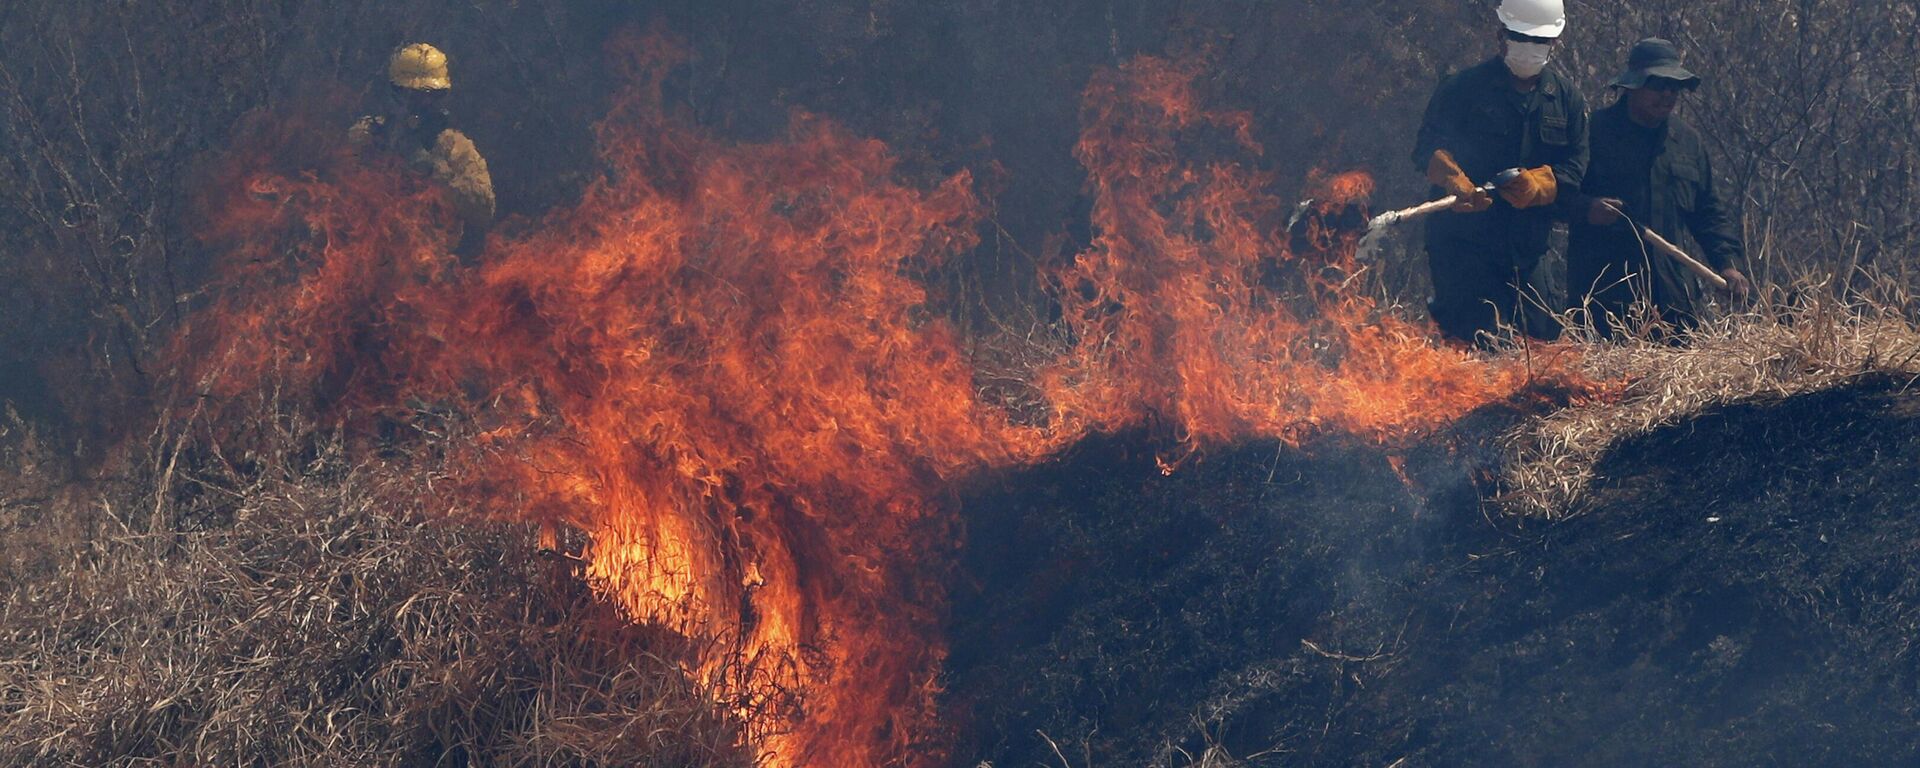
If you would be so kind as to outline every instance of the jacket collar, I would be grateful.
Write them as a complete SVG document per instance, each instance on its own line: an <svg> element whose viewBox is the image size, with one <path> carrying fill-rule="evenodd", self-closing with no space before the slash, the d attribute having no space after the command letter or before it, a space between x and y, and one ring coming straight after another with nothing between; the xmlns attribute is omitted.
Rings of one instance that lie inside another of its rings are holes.
<svg viewBox="0 0 1920 768"><path fill-rule="evenodd" d="M1599 121L1612 121L1624 127L1637 132L1653 132L1663 138L1671 134L1675 126L1680 120L1678 115L1671 116L1658 127L1650 129L1632 121L1627 104L1623 96L1612 104L1594 113L1594 120Z"/></svg>

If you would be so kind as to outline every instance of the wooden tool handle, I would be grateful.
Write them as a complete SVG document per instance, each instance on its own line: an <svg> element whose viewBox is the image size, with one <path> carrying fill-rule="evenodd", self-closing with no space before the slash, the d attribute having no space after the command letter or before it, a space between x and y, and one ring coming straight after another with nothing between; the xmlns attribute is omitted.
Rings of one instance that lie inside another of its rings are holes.
<svg viewBox="0 0 1920 768"><path fill-rule="evenodd" d="M1707 266L1692 257L1650 228L1634 224L1644 241L1650 244L1657 250L1675 260L1717 289L1724 291L1729 290L1729 284L1726 279ZM1622 216L1626 216L1625 212L1618 206L1603 200L1606 206Z"/></svg>
<svg viewBox="0 0 1920 768"><path fill-rule="evenodd" d="M1709 267L1695 259L1649 228L1641 227L1641 235L1651 245L1677 261L1714 287L1723 291L1730 290L1728 281Z"/></svg>
<svg viewBox="0 0 1920 768"><path fill-rule="evenodd" d="M1419 218L1451 208L1459 202L1459 196L1451 195L1415 207L1383 213L1370 222L1370 227L1379 227Z"/></svg>

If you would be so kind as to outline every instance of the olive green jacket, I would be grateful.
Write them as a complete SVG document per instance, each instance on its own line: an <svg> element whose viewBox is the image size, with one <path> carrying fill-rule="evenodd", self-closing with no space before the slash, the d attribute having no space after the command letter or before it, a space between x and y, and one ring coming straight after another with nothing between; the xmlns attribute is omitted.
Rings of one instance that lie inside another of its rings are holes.
<svg viewBox="0 0 1920 768"><path fill-rule="evenodd" d="M1553 205L1518 211L1496 195L1494 206L1485 212L1469 214L1444 213L1427 219L1428 251L1482 254L1479 258L1504 259L1523 269L1531 268L1548 249L1553 221L1568 216L1567 196L1580 187L1588 161L1588 117L1585 100L1570 81L1551 67L1543 72L1533 93L1520 94L1511 86L1511 75L1502 59L1496 57L1444 79L1429 100L1413 153L1414 167L1423 174L1435 150L1447 149L1476 184L1489 182L1502 169L1552 167L1561 195ZM1435 198L1445 193L1434 188Z"/></svg>
<svg viewBox="0 0 1920 768"><path fill-rule="evenodd" d="M1703 139L1693 127L1675 116L1654 130L1632 123L1624 99L1592 116L1592 161L1576 198L1581 210L1570 230L1568 259L1569 301L1578 307L1583 296L1592 292L1617 312L1637 291L1663 309L1695 314L1702 291L1696 277L1675 261L1643 247L1631 224L1624 220L1601 228L1586 223L1585 211L1595 197L1623 200L1628 217L1676 243L1716 271L1741 265L1745 256L1735 217L1722 198ZM1619 283L1623 275L1640 275L1638 286ZM1698 248L1689 248L1682 235L1691 235Z"/></svg>

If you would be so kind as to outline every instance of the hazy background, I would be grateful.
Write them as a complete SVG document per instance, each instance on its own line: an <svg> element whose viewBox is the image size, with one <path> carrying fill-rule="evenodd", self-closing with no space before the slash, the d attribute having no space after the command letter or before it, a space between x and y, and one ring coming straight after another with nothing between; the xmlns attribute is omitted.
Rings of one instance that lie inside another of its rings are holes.
<svg viewBox="0 0 1920 768"><path fill-rule="evenodd" d="M1087 238L1080 169L1070 153L1079 128L1079 95L1091 72L1143 54L1203 59L1216 106L1251 111L1276 179L1293 188L1313 169L1371 169L1381 180L1376 206L1412 203L1425 191L1407 156L1420 111L1438 77L1496 51L1492 3L1469 0L1049 0L832 0L653 2L630 0L385 0L318 4L262 0L16 0L0 10L0 397L35 419L85 421L118 403L140 400L154 382L153 353L181 320L207 276L189 216L196 176L250 110L319 110L345 124L384 87L384 58L400 43L430 40L451 56L456 116L491 161L503 217L531 216L567 200L596 172L590 130L611 87L601 45L621 28L662 28L692 49L692 63L669 85L678 109L710 130L747 141L779 134L793 108L823 113L894 146L912 175L971 168L995 210L978 252L947 277L969 304L1014 307L1033 301L1033 267ZM1633 40L1656 33L1677 40L1707 84L1681 109L1704 130L1732 199L1740 201L1757 278L1772 280L1880 269L1911 286L1920 162L1920 24L1915 2L1862 4L1829 0L1630 0L1569 3L1570 28L1557 61L1582 84L1595 108ZM1403 238L1381 270L1378 289L1417 308L1424 295L1424 268Z"/></svg>

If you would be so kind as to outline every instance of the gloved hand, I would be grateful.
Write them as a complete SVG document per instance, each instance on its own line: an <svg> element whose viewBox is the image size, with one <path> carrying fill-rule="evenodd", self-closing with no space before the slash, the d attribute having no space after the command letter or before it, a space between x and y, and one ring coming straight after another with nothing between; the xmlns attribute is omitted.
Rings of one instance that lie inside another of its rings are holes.
<svg viewBox="0 0 1920 768"><path fill-rule="evenodd" d="M1431 184L1458 198L1457 202L1451 210L1462 213L1471 213L1483 211L1491 207L1492 199L1488 193L1479 190L1459 166L1447 150L1436 150L1430 159L1427 171L1427 177Z"/></svg>
<svg viewBox="0 0 1920 768"><path fill-rule="evenodd" d="M1498 188L1502 198L1516 209L1526 209L1552 204L1557 198L1557 180L1551 168L1546 166L1524 170L1520 176Z"/></svg>

